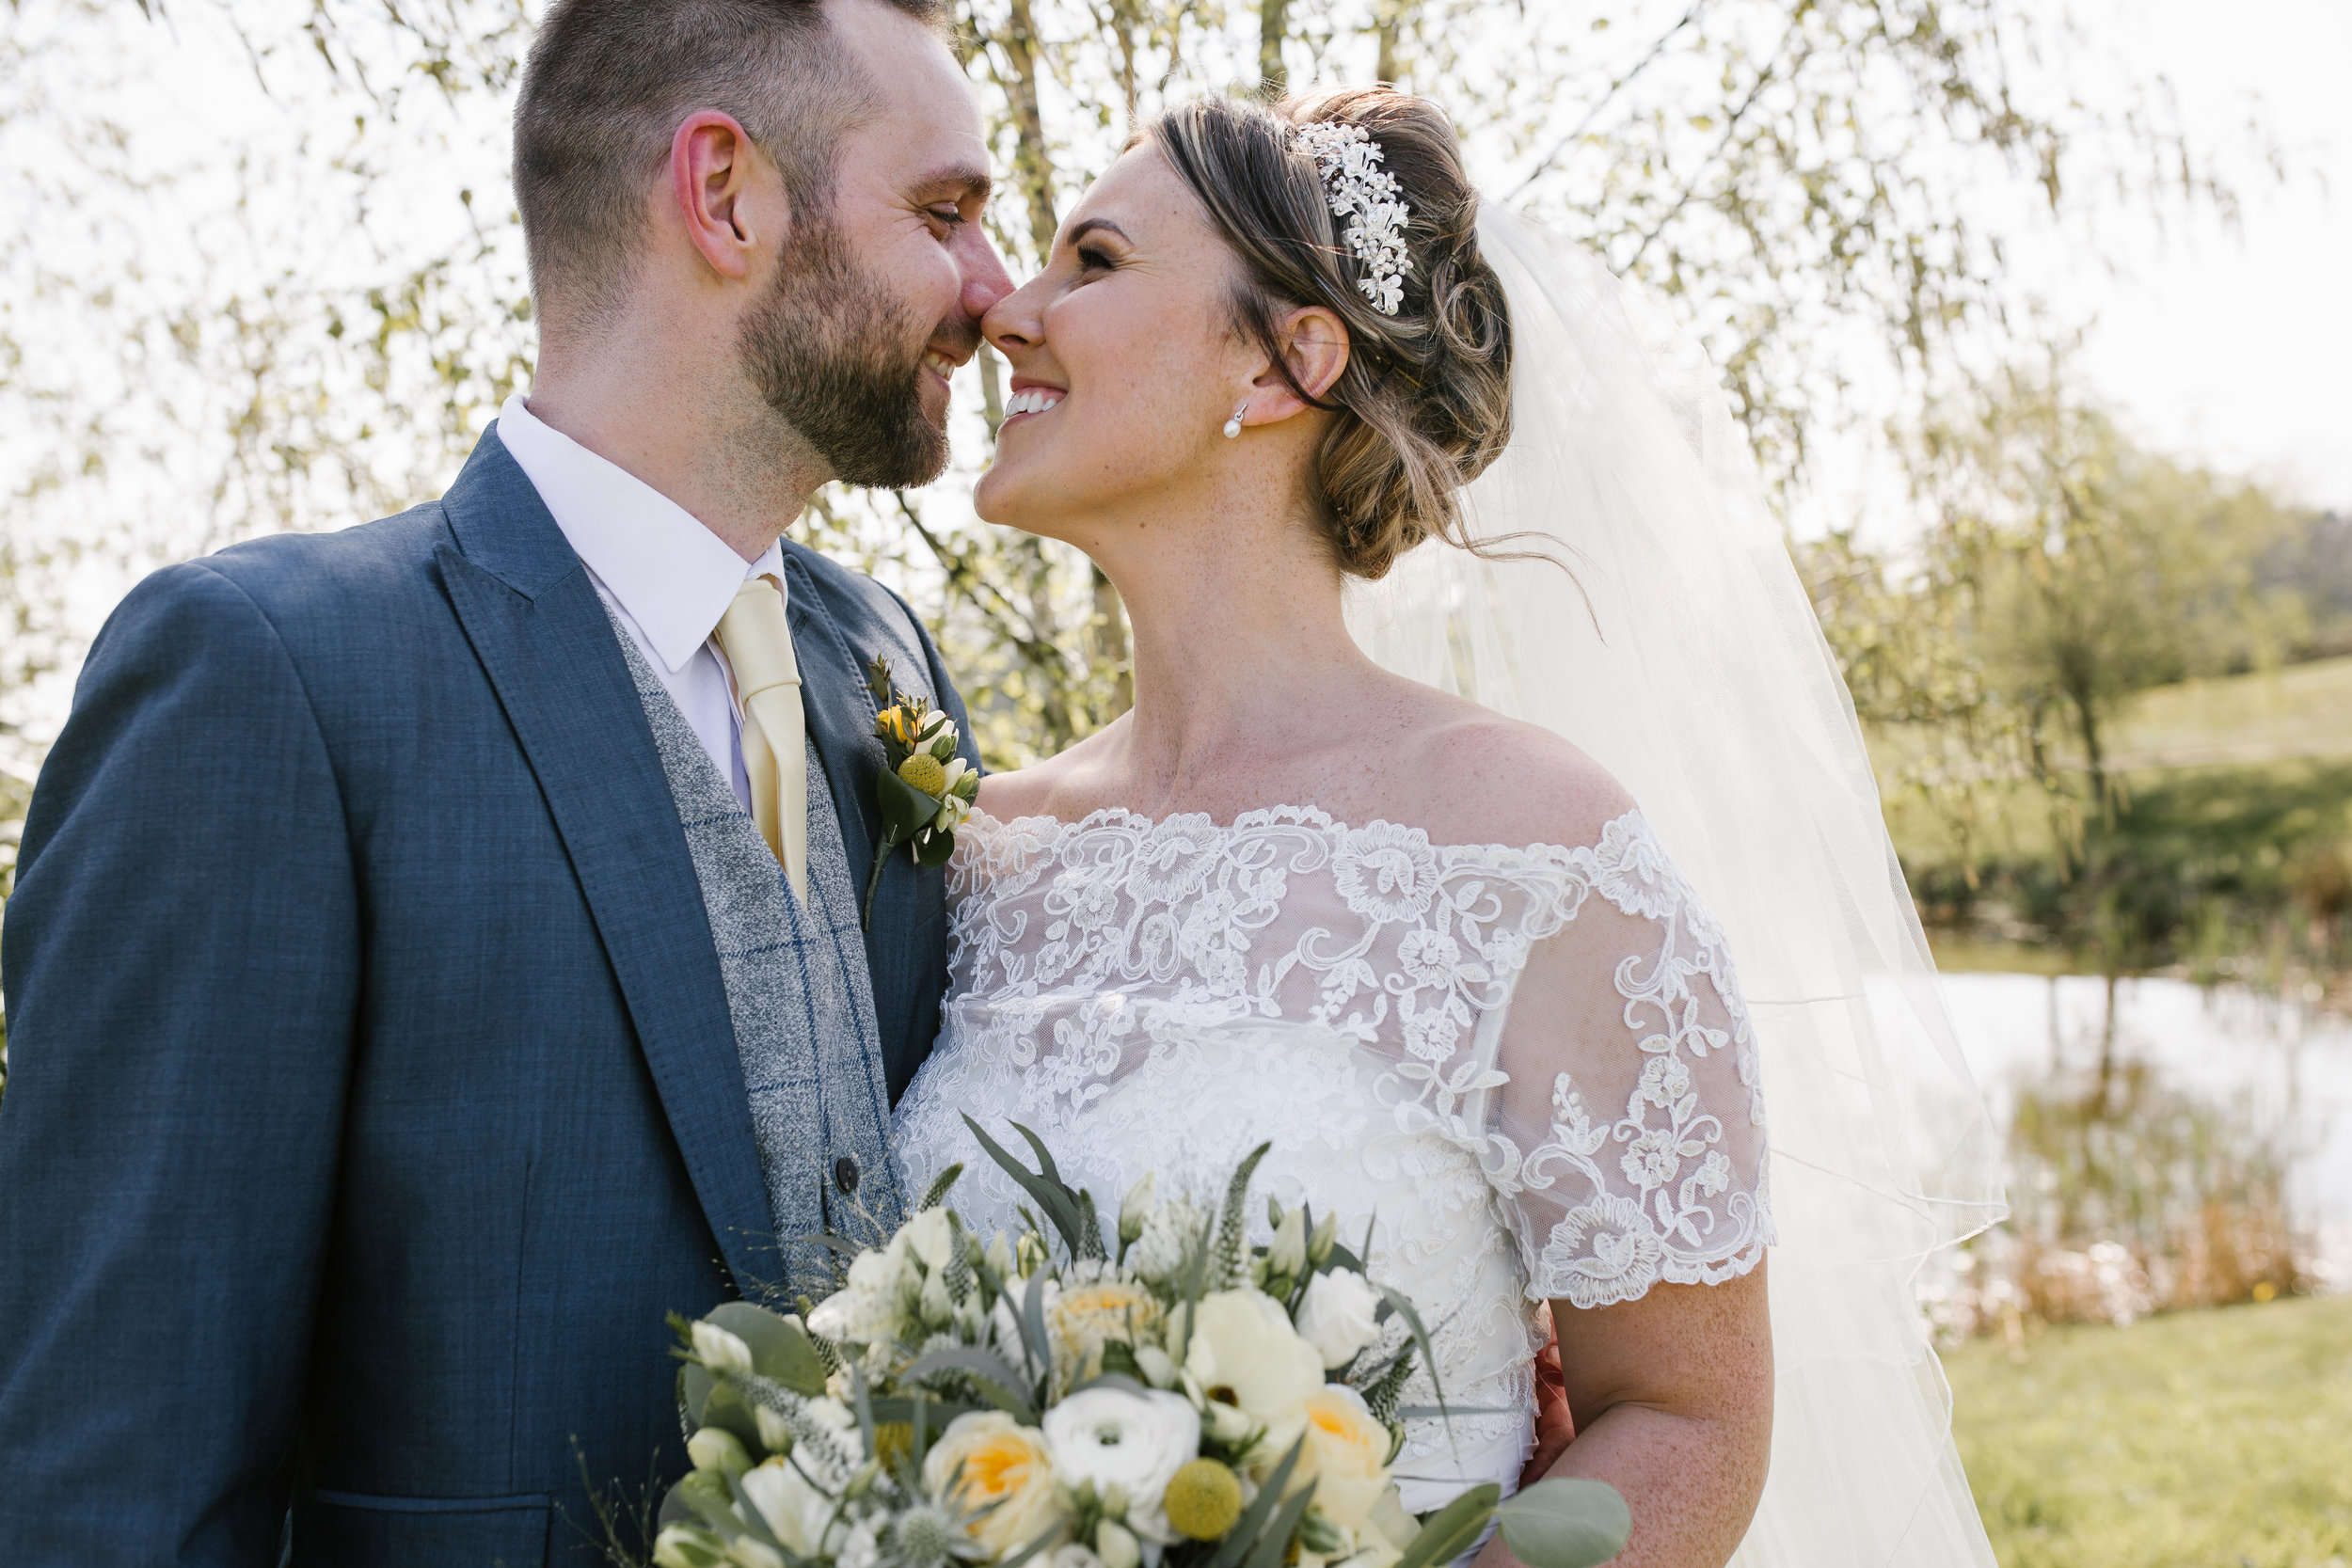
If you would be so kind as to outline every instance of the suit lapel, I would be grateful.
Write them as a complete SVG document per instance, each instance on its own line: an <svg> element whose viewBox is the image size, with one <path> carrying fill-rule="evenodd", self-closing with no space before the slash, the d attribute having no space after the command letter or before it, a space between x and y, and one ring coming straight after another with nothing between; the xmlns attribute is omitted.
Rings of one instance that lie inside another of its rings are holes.
<svg viewBox="0 0 2352 1568"><path fill-rule="evenodd" d="M442 582L534 771L591 910L697 1197L739 1283L772 1275L771 1225L723 978L694 871L658 752L606 613L584 569L531 484L500 442L493 424L442 503L457 545L438 552Z"/></svg>

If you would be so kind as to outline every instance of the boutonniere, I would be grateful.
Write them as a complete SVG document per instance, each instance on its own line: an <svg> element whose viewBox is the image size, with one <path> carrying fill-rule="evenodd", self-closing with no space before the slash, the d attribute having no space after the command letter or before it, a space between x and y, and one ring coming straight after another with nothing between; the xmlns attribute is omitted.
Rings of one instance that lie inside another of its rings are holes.
<svg viewBox="0 0 2352 1568"><path fill-rule="evenodd" d="M957 754L959 733L944 710L931 706L926 699L895 689L886 660L878 657L869 663L868 686L880 706L874 732L884 747L885 766L878 775L876 786L883 831L876 852L863 905L862 927L869 927L873 901L888 857L901 847L910 847L917 866L943 865L953 854L956 832L970 816L979 784L979 773Z"/></svg>

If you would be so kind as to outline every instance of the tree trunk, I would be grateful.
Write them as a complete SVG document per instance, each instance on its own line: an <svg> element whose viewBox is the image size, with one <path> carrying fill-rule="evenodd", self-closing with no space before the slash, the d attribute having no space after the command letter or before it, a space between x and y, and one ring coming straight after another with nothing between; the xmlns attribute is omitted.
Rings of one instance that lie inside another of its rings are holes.
<svg viewBox="0 0 2352 1568"><path fill-rule="evenodd" d="M1377 54L1375 74L1376 81L1393 85L1398 79L1397 46L1408 8L1408 0L1381 0L1376 14L1374 29L1377 46Z"/></svg>
<svg viewBox="0 0 2352 1568"><path fill-rule="evenodd" d="M2095 702L2086 686L2074 685L2070 688L2069 696L2074 706L2085 747L2087 766L2094 800L2104 821L2112 826L2109 791Z"/></svg>
<svg viewBox="0 0 2352 1568"><path fill-rule="evenodd" d="M1286 90L1286 75L1282 61L1282 51L1287 33L1287 0L1261 0L1261 25L1260 56L1262 89L1268 99L1279 98Z"/></svg>
<svg viewBox="0 0 2352 1568"><path fill-rule="evenodd" d="M1036 31L1030 0L1010 0L1007 28L998 42L1007 69L998 76L1013 113L1018 134L1013 158L1015 179L1026 199L1033 252L1041 265L1050 253L1057 226L1054 190L1054 173L1041 110L1037 79L1040 67Z"/></svg>

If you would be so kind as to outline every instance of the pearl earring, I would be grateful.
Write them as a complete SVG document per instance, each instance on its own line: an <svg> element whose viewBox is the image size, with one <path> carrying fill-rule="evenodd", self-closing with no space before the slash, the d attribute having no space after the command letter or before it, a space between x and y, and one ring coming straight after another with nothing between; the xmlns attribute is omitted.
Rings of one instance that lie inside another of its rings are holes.
<svg viewBox="0 0 2352 1568"><path fill-rule="evenodd" d="M1246 401L1222 427L1222 434L1228 439L1237 439L1243 431L1242 417L1248 410L1248 406Z"/></svg>

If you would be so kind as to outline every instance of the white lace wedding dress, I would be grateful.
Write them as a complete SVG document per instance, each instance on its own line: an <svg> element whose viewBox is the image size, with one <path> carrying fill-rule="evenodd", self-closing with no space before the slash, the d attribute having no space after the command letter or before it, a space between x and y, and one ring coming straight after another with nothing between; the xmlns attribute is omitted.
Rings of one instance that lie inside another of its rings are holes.
<svg viewBox="0 0 2352 1568"><path fill-rule="evenodd" d="M1575 846L1440 846L1409 826L1340 824L1312 809L1280 806L1218 827L1203 815L1152 821L1114 809L1075 821L973 817L951 862L951 987L939 1044L900 1103L894 1140L904 1192L919 1192L948 1164L965 1164L953 1203L977 1227L1017 1228L1018 1188L974 1144L965 1112L1005 1142L1015 1120L1046 1138L1070 1183L1091 1190L1106 1215L1142 1174L1212 1190L1257 1143L1272 1142L1256 1190L1338 1212L1350 1243L1370 1231L1372 1275L1409 1294L1432 1329L1446 1402L1482 1412L1410 1422L1399 1470L1409 1509L1428 1510L1476 1481L1515 1484L1533 1440L1532 1357L1547 1338L1546 1302L1589 1307L1638 1298L1659 1280L1719 1283L1754 1268L1772 1235L1764 1189L1764 1115L1755 1038L1718 928L1635 812L1609 823L1594 843Z"/></svg>

